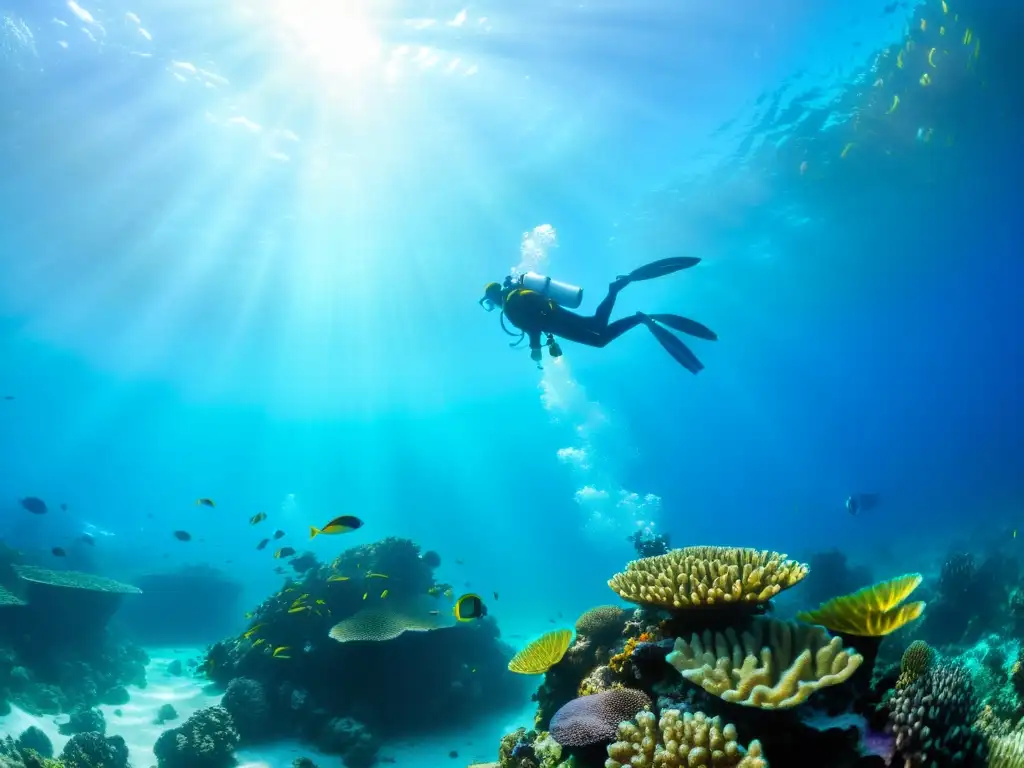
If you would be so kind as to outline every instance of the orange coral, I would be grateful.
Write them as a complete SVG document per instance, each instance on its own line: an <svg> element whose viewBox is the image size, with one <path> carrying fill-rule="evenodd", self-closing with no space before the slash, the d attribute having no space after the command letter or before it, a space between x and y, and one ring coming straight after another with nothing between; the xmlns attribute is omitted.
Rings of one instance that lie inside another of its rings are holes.
<svg viewBox="0 0 1024 768"><path fill-rule="evenodd" d="M623 651L611 657L608 665L615 673L621 673L624 666L631 657L634 650L638 642L641 642L636 638L629 638L624 646Z"/></svg>

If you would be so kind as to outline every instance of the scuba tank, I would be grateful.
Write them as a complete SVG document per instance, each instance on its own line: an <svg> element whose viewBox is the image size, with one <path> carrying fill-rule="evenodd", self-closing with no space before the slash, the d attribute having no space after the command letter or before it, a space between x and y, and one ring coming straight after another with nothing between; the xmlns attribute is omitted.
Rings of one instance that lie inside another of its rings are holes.
<svg viewBox="0 0 1024 768"><path fill-rule="evenodd" d="M523 288L534 291L559 305L568 309L577 309L581 305L583 296L583 289L579 287L562 282L532 272L528 272L520 277L519 281Z"/></svg>

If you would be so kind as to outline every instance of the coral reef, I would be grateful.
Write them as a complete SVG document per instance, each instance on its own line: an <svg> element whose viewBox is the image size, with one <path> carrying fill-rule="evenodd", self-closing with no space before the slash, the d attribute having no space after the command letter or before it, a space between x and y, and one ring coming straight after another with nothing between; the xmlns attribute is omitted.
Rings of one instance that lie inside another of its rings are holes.
<svg viewBox="0 0 1024 768"><path fill-rule="evenodd" d="M273 735L273 722L270 716L270 706L263 685L259 682L249 678L240 677L232 680L228 685L222 698L221 705L231 716L242 743L250 742Z"/></svg>
<svg viewBox="0 0 1024 768"><path fill-rule="evenodd" d="M650 712L642 712L636 715L636 723L624 722L618 726L617 740L606 748L609 758L605 764L606 768L644 768L651 766L701 768L767 768L768 764L763 758L760 744L755 739L745 751L738 743L736 727L731 724L724 725L719 717L710 718L701 712L680 714L679 710L670 709L662 712L660 719Z"/></svg>
<svg viewBox="0 0 1024 768"><path fill-rule="evenodd" d="M606 646L616 641L622 634L625 621L626 610L620 606L612 605L602 605L587 610L576 619L575 626L577 637L584 637L600 646Z"/></svg>
<svg viewBox="0 0 1024 768"><path fill-rule="evenodd" d="M418 545L406 539L390 538L344 551L329 565L321 564L290 580L253 610L249 627L239 636L213 644L198 671L226 690L222 705L233 713L237 730L245 742L264 735L319 742L330 729L352 721L373 738L407 737L448 725L453 721L468 723L487 714L515 707L529 689L529 679L506 669L514 650L499 639L499 627L490 615L471 622L457 622L452 611L454 593L448 585L434 583L431 558L421 557ZM417 706L400 717L395 716L395 701L417 701ZM261 689L258 708L242 703ZM256 711L263 726L246 721Z"/></svg>
<svg viewBox="0 0 1024 768"><path fill-rule="evenodd" d="M226 768L234 764L234 751L240 740L230 714L222 707L216 706L197 711L180 726L164 731L157 740L153 748L158 762L158 768Z"/></svg>
<svg viewBox="0 0 1024 768"><path fill-rule="evenodd" d="M939 768L955 765L967 768L986 765L987 745L983 737L970 726L975 719L977 705L969 676L961 665L943 664L936 666L904 688L894 692L888 704L890 726L896 737L896 751L910 766L925 765Z"/></svg>
<svg viewBox="0 0 1024 768"><path fill-rule="evenodd" d="M369 768L376 763L379 742L363 723L349 717L333 719L326 723L316 738L317 747L325 753L340 755L347 768Z"/></svg>
<svg viewBox="0 0 1024 768"><path fill-rule="evenodd" d="M864 662L860 654L844 649L841 638L831 636L821 627L761 618L752 621L750 630L739 635L731 627L723 633L704 632L701 636L694 634L689 641L679 638L667 660L684 678L725 701L763 709L789 708L802 703L818 689L843 683Z"/></svg>
<svg viewBox="0 0 1024 768"><path fill-rule="evenodd" d="M528 731L523 727L503 737L499 747L499 761L493 765L497 768L555 768L561 764L562 748L547 732Z"/></svg>
<svg viewBox="0 0 1024 768"><path fill-rule="evenodd" d="M630 562L624 572L616 574L608 583L611 588L624 599L640 604L662 606L673 609L707 607L725 604L756 604L766 602L781 591L800 582L808 572L807 565L786 559L785 554L749 549L721 547L688 547L657 556Z"/></svg>
<svg viewBox="0 0 1024 768"><path fill-rule="evenodd" d="M105 737L97 732L84 732L72 736L64 747L60 757L61 768L128 768L128 748L123 738L119 736Z"/></svg>

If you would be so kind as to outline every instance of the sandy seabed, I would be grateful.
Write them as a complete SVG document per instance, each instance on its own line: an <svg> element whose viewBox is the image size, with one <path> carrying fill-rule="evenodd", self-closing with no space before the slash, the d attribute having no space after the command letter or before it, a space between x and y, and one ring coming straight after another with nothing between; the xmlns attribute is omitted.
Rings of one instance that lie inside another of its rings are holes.
<svg viewBox="0 0 1024 768"><path fill-rule="evenodd" d="M130 702L119 706L100 705L107 722L107 735L119 735L126 740L133 768L148 768L157 764L152 747L162 732L181 723L195 711L219 703L220 693L205 691L203 682L188 675L173 675L167 669L175 659L184 665L188 659L200 656L203 650L196 648L148 649L147 688L129 687ZM388 742L381 747L382 766L393 765L399 768L463 768L471 764L495 761L501 736L519 726L532 723L534 705L524 702L523 710L478 724L470 729L460 729L455 723L451 732L407 742ZM296 757L311 757L321 768L337 768L341 763L339 756L329 756L296 742L280 742L237 751L238 768L289 768ZM15 738L29 726L38 726L51 740L58 755L69 738L59 733L57 723L66 721L66 716L34 716L15 707L10 714L0 719L0 735L10 735ZM178 719L159 725L155 723L158 710L165 704L171 704L178 713Z"/></svg>

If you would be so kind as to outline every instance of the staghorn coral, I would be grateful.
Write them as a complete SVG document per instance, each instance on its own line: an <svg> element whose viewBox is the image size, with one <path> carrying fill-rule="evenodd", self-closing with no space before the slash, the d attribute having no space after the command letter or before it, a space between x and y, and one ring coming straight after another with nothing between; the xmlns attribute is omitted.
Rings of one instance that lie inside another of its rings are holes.
<svg viewBox="0 0 1024 768"><path fill-rule="evenodd" d="M930 668L935 658L935 652L925 641L917 640L910 644L904 652L901 660L899 677L896 683L896 688L901 689L914 682Z"/></svg>
<svg viewBox="0 0 1024 768"><path fill-rule="evenodd" d="M234 764L234 749L238 746L240 738L229 712L219 705L196 711L180 726L164 731L157 740L153 748L159 768L225 768Z"/></svg>
<svg viewBox="0 0 1024 768"><path fill-rule="evenodd" d="M888 702L890 731L896 736L896 751L909 767L922 766L941 768L954 765L968 768L985 766L987 751L985 739L970 726L975 719L976 704L970 676L961 665L945 664L934 667L904 689L895 691Z"/></svg>
<svg viewBox="0 0 1024 768"><path fill-rule="evenodd" d="M831 638L822 627L758 618L751 623L750 630L739 636L730 628L723 633L707 631L690 639L677 638L673 652L666 659L686 679L725 701L763 709L782 709L798 705L819 689L839 684L848 679L863 662L863 657L851 650L844 649L840 637Z"/></svg>
<svg viewBox="0 0 1024 768"><path fill-rule="evenodd" d="M625 600L644 605L655 605L675 609L684 609L737 604L753 606L767 602L782 590L794 586L808 573L807 565L786 559L786 555L774 552L739 548L715 547L687 547L658 556L631 561L624 572L616 574L607 584Z"/></svg>
<svg viewBox="0 0 1024 768"><path fill-rule="evenodd" d="M620 606L614 605L603 605L594 607L586 611L577 618L575 628L578 636L584 636L601 645L607 645L615 641L622 633L626 610Z"/></svg>
<svg viewBox="0 0 1024 768"><path fill-rule="evenodd" d="M514 673L532 675L545 673L563 658L573 639L572 630L560 629L545 634L529 643L514 656L508 663L508 669Z"/></svg>
<svg viewBox="0 0 1024 768"><path fill-rule="evenodd" d="M710 718L701 712L680 714L678 709L664 710L659 720L651 712L642 712L636 715L636 723L624 722L619 725L617 734L618 740L607 748L609 758L605 764L606 768L677 768L681 767L692 768L767 768L767 761L763 758L760 743L754 740L746 751L738 744L736 728L731 724L723 725L719 717Z"/></svg>
<svg viewBox="0 0 1024 768"><path fill-rule="evenodd" d="M618 724L635 716L639 712L651 706L650 698L640 690L622 688L574 699L559 709L551 719L550 736L563 747L584 747L612 740L616 735Z"/></svg>
<svg viewBox="0 0 1024 768"><path fill-rule="evenodd" d="M887 635L917 619L924 610L925 602L902 604L920 584L923 578L921 574L913 573L871 585L848 595L833 598L814 610L798 614L799 620L814 624L820 624L832 631L856 636L879 637Z"/></svg>

